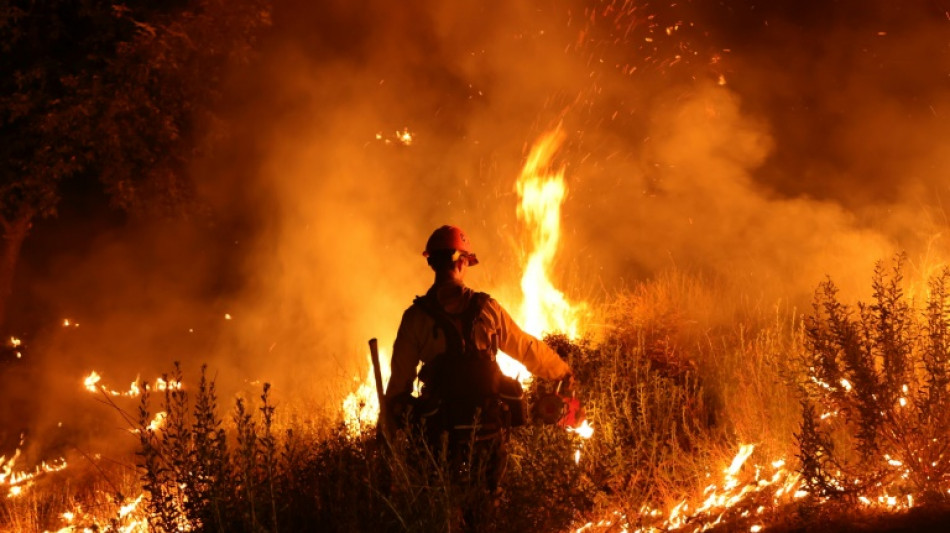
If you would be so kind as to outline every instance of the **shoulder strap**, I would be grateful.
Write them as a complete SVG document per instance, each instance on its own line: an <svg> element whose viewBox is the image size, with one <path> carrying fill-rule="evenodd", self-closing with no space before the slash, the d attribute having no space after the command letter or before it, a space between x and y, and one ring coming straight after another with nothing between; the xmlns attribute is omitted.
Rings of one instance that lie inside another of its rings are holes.
<svg viewBox="0 0 950 533"><path fill-rule="evenodd" d="M435 328L442 330L446 340L446 353L464 353L465 343L458 329L449 316L440 305L434 291L429 291L425 296L418 297L414 300L414 304L419 306L428 315L435 321Z"/></svg>
<svg viewBox="0 0 950 533"><path fill-rule="evenodd" d="M475 293L466 309L460 315L451 315L445 311L439 303L434 291L429 291L426 295L416 298L413 303L423 309L435 322L437 327L442 330L446 338L446 353L467 354L469 349L473 349L475 345L473 335L475 322L490 298L488 294L481 292ZM460 323L462 329L460 332L453 318L457 318Z"/></svg>
<svg viewBox="0 0 950 533"><path fill-rule="evenodd" d="M467 308L462 316L462 323L463 333L467 348L474 350L475 346L474 337L474 325L478 317L481 313L490 298L488 294L481 292L475 292L472 297Z"/></svg>

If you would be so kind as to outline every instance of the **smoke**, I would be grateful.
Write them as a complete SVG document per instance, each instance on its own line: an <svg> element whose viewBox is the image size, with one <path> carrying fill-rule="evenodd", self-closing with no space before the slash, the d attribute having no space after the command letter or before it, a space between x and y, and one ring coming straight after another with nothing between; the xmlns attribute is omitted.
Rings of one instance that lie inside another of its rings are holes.
<svg viewBox="0 0 950 533"><path fill-rule="evenodd" d="M945 167L938 142L947 127L934 117L946 97L937 88L941 78L923 62L909 68L903 59L937 46L947 21L927 6L895 19L885 3L827 7L778 4L764 9L738 2L728 8L686 5L657 8L603 2L554 7L500 2L463 6L416 1L405 5L283 5L295 31L279 32L268 50L252 111L259 120L253 139L264 158L258 177L272 207L257 252L246 266L255 275L251 297L240 304L258 326L247 329L246 348L267 339L271 354L253 371L264 374L287 368L306 381L365 361L365 340L376 335L389 347L402 310L427 287L430 275L419 254L429 231L446 222L468 229L483 259L471 282L514 308L525 245L515 213L514 181L529 145L546 130L563 122L569 139L558 159L567 169L569 196L565 206L563 260L556 274L577 296L650 276L672 267L705 273L744 293L806 304L816 284L831 275L849 295L863 295L873 264L904 248L919 257L942 221L932 198L943 193L937 170ZM399 141L403 130L411 133L411 144ZM933 215L921 220L921 201Z"/></svg>
<svg viewBox="0 0 950 533"><path fill-rule="evenodd" d="M374 335L389 346L402 309L427 287L429 274L418 253L431 229L448 222L469 230L483 260L471 284L501 296L509 308L517 305L517 282L525 247L515 213L514 181L529 145L546 130L563 122L569 139L558 161L567 168L569 194L564 213L565 242L557 276L577 296L651 276L672 267L705 273L747 294L806 305L816 284L831 275L849 296L864 295L874 263L904 249L922 270L944 259L934 238L945 224L940 203L947 158L943 153L946 72L925 60L930 49L947 59L946 14L932 5L894 8L887 3L778 3L764 8L745 3L651 7L604 2L552 7L501 2L464 6L415 1L407 5L287 7L300 31L280 34L268 57L266 107L291 101L291 111L263 125L267 139L261 177L275 206L261 252L249 265L263 276L246 308L272 318L259 320L288 350L278 368L313 369L300 375L327 375L335 367L363 357L365 340ZM396 134L404 129L412 133L412 144L403 145ZM252 343L269 335L261 329L251 329Z"/></svg>
<svg viewBox="0 0 950 533"><path fill-rule="evenodd" d="M602 268L607 278L642 277L671 266L710 273L743 292L805 304L815 285L828 274L844 289L847 298L865 294L872 265L903 249L922 273L945 261L940 233L946 228L941 198L945 195L946 90L949 22L946 10L933 4L897 5L885 2L778 2L772 3L730 2L683 7L653 19L660 31L641 38L653 41L651 52L674 60L655 60L632 75L603 74L597 97L609 107L594 113L602 120L586 130L574 174L577 184L568 208L578 230L572 250L583 250L585 260ZM632 58L612 49L611 63L620 65ZM636 26L621 26L635 34Z"/></svg>
<svg viewBox="0 0 950 533"><path fill-rule="evenodd" d="M269 208L256 250L245 265L252 284L238 306L254 317L240 339L241 351L257 352L269 345L254 373L290 376L293 389L320 395L319 388L339 384L339 375L354 375L354 363L367 364L366 340L376 336L389 351L402 311L431 284L431 274L420 253L433 229L449 222L466 228L485 266L472 270L471 281L477 287L514 294L519 276L520 235L516 218L514 184L527 143L557 116L545 117L547 91L575 67L563 61L562 40L544 38L540 29L551 26L524 5L492 4L472 6L464 12L434 3L413 3L407 6L377 5L367 21L362 6L295 7L286 13L304 28L302 20L321 21L324 32L313 38L279 33L270 45L256 92L268 95L241 112L265 119L252 139L263 155L258 178ZM338 27L325 19L358 20L370 26ZM259 110L279 108L289 102L292 109L282 116Z"/></svg>
<svg viewBox="0 0 950 533"><path fill-rule="evenodd" d="M116 381L163 370L179 358L191 372L204 361L227 390L269 380L285 403L335 401L355 375L364 376L368 338L378 337L387 354L402 312L432 281L420 253L430 231L447 222L467 229L482 263L470 272L471 286L494 293L507 308L517 308L522 257L527 253L516 211L515 180L532 141L560 122L568 136L557 163L566 167L568 195L564 208L562 255L555 276L575 299L678 268L702 273L760 298L803 302L828 274L850 294L862 294L874 263L904 249L922 271L945 260L945 175L950 166L947 76L950 71L950 22L941 3L843 2L730 2L677 4L484 2L310 2L279 0L275 6L274 27L256 62L229 82L229 143L224 151L195 165L200 192L214 214L213 222L151 227L121 225L90 243L83 255L68 256L70 268L29 275L48 301L83 310L82 340L48 332L47 350L68 353L71 364L59 371L56 386L71 387L92 364L116 373Z"/></svg>

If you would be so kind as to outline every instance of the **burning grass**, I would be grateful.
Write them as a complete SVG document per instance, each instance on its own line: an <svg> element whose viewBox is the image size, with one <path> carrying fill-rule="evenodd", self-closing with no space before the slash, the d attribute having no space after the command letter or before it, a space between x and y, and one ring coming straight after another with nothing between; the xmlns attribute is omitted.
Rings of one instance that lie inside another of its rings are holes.
<svg viewBox="0 0 950 533"><path fill-rule="evenodd" d="M414 435L403 435L390 447L377 440L372 425L347 426L340 415L295 414L293 419L280 419L266 384L257 399L237 399L224 415L212 381L201 375L193 385L177 370L160 381L181 386L141 386L139 413L130 417L139 445L137 475L97 473L67 485L44 482L54 476L68 476L71 470L50 473L19 495L2 501L3 528L24 531L237 531L454 531L476 519L480 531L539 531L780 530L826 526L844 530L842 516L865 522L906 508L940 509L946 503L948 486L945 447L950 379L945 341L950 332L947 270L932 279L925 303L918 308L902 292L901 264L877 269L872 303L852 307L840 302L832 282L821 284L813 310L804 321L780 306L763 312L740 305L721 288L678 273L633 287L605 306L603 330L593 339L574 341L554 335L546 340L573 364L580 386L578 390L596 433L589 441L554 426L529 425L513 432L505 491L473 518L461 511L486 498L482 490L457 480L480 475L450 469L442 456ZM118 397L105 388L102 397Z"/></svg>

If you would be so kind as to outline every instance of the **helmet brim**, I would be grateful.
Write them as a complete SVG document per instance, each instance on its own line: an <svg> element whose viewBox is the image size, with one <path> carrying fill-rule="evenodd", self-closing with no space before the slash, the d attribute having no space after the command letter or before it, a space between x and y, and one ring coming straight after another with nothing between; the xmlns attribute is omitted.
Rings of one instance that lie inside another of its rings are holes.
<svg viewBox="0 0 950 533"><path fill-rule="evenodd" d="M480 263L475 253L466 252L458 250L454 250L456 257L454 257L454 260L465 258L467 261L468 266L474 266ZM422 252L423 257L428 258L432 255L429 250Z"/></svg>

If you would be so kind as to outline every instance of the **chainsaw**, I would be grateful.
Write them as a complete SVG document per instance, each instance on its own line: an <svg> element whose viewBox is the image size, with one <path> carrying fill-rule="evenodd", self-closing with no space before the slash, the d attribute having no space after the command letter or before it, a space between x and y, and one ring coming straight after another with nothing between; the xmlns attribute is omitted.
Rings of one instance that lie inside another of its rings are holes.
<svg viewBox="0 0 950 533"><path fill-rule="evenodd" d="M536 399L533 406L533 412L534 418L547 425L554 424L567 428L576 429L582 425L586 419L586 413L579 400L574 394L570 376L557 382L536 382Z"/></svg>

